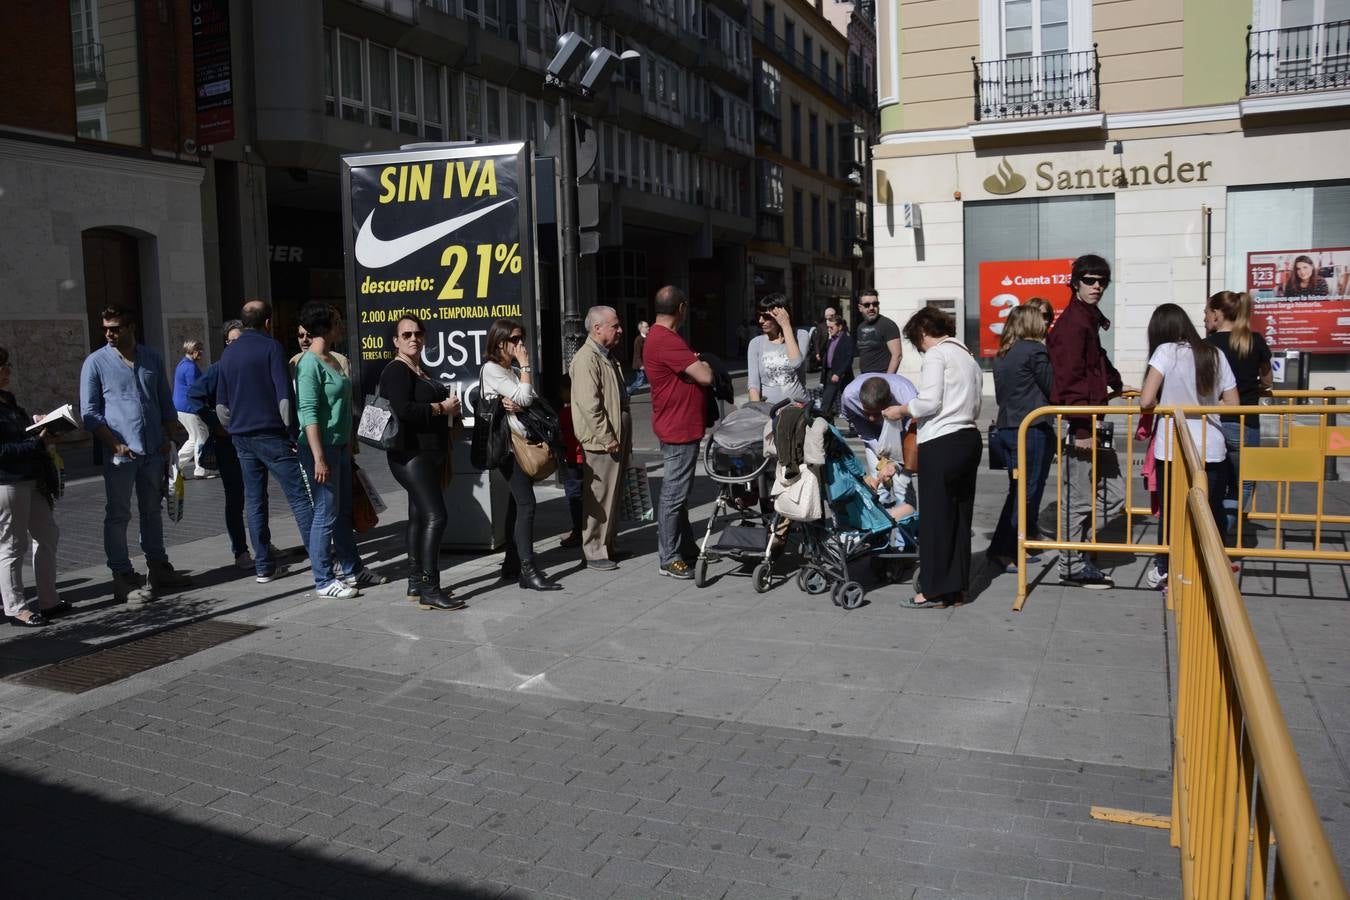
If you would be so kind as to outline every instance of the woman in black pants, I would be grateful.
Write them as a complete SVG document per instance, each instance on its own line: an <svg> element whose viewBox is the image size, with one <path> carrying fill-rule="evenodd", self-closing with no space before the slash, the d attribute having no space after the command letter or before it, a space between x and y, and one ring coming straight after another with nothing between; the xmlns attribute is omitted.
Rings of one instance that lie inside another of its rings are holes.
<svg viewBox="0 0 1350 900"><path fill-rule="evenodd" d="M485 401L501 396L508 425L513 432L525 438L526 432L516 413L532 405L536 398L533 377L523 325L516 320L498 319L489 328L485 343L485 359L480 378L480 393ZM510 537L501 574L502 579L517 579L521 588L541 591L561 590L561 586L548 580L535 564L533 546L533 526L535 511L533 481L515 462L514 456L509 451L498 469L509 485L510 495L506 518L506 527Z"/></svg>
<svg viewBox="0 0 1350 900"><path fill-rule="evenodd" d="M400 422L399 445L387 453L391 473L408 494L407 543L409 560L408 597L417 597L423 609L456 610L467 606L440 585L439 546L448 520L444 494L451 424L461 411L458 398L450 395L445 386L427 374L420 365L426 330L421 320L408 314L395 323L393 339L397 354L381 373L379 390Z"/></svg>
<svg viewBox="0 0 1350 900"><path fill-rule="evenodd" d="M901 413L918 419L918 476L920 577L922 591L902 605L912 608L942 608L964 604L971 571L971 525L982 443L978 425L982 388L982 373L972 353L956 339L953 319L934 307L925 307L912 316L903 329L904 337L924 355L917 396L901 409Z"/></svg>

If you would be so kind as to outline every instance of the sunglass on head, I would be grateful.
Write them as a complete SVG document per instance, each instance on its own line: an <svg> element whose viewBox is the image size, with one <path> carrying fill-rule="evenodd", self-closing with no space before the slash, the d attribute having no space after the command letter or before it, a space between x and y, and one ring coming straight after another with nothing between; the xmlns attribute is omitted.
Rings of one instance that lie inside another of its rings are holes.
<svg viewBox="0 0 1350 900"><path fill-rule="evenodd" d="M1080 283L1091 286L1100 285L1104 287L1110 284L1110 279L1103 276L1098 276L1088 275L1080 277Z"/></svg>
<svg viewBox="0 0 1350 900"><path fill-rule="evenodd" d="M412 331L404 331L400 333L400 337L406 340L415 338L419 339L423 338L425 333L424 330L419 329Z"/></svg>

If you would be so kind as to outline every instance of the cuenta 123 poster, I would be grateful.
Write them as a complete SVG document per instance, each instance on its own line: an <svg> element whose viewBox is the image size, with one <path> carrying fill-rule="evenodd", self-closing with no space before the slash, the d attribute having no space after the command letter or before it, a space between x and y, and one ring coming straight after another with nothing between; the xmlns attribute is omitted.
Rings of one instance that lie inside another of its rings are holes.
<svg viewBox="0 0 1350 900"><path fill-rule="evenodd" d="M1251 252L1247 258L1248 290L1254 300L1253 327L1264 334L1274 348L1316 353L1343 353L1350 349L1350 247Z"/></svg>
<svg viewBox="0 0 1350 900"><path fill-rule="evenodd" d="M1045 259L1040 260L996 261L980 262L979 267L980 326L979 352L981 357L992 357L997 354L1007 317L1012 309L1037 296L1048 300L1058 315L1068 305L1070 298L1069 284L1073 259Z"/></svg>
<svg viewBox="0 0 1350 900"><path fill-rule="evenodd" d="M403 151L344 157L342 170L349 315L355 324L360 362L358 373L363 393L372 392L383 368L395 355L392 334L399 317L411 313L425 321L427 331L422 366L464 397L466 416L473 410L487 329L498 318L519 319L537 347L536 280L530 158L523 143Z"/></svg>

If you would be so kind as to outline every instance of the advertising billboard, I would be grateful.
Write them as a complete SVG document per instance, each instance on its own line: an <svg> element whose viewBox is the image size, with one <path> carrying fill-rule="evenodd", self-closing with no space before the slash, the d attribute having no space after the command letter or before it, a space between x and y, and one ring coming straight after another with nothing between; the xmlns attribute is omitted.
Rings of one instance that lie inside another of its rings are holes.
<svg viewBox="0 0 1350 900"><path fill-rule="evenodd" d="M341 170L349 320L354 324L360 393L371 393L385 364L396 355L391 336L398 317L410 312L425 321L427 332L422 357L423 368L465 397L465 416L473 411L487 330L498 317L521 320L537 360L539 332L536 307L536 266L531 189L531 159L524 143L406 150L344 157Z"/></svg>
<svg viewBox="0 0 1350 900"><path fill-rule="evenodd" d="M1350 351L1350 247L1254 252L1247 255L1247 289L1254 299L1253 329L1263 332L1268 342L1278 349L1317 353L1344 353Z"/></svg>
<svg viewBox="0 0 1350 900"><path fill-rule="evenodd" d="M979 266L980 329L979 350L980 357L992 357L996 355L1004 328L1005 321L1012 308L1022 304L1036 296L1050 301L1058 316L1070 301L1069 283L1073 259L1059 259L981 262Z"/></svg>

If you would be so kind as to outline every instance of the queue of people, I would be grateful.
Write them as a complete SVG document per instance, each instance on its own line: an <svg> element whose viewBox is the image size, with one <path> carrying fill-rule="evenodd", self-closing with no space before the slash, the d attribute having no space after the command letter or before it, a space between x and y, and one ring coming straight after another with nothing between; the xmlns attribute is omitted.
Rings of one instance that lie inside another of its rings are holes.
<svg viewBox="0 0 1350 900"><path fill-rule="evenodd" d="M271 332L271 305L255 299L222 328L225 350L218 362L200 371L201 343L188 341L172 380L156 351L138 342L133 317L117 307L103 310L105 346L87 357L81 375L81 414L104 453L104 543L115 600L139 604L192 584L170 564L164 545L160 502L178 423L189 436L176 457L184 473L211 478L199 455L208 441L225 491L224 516L234 562L265 584L286 572L268 529L268 480L280 485L302 537L317 595L346 600L389 580L362 563L353 526L354 410L350 364L333 349L345 336L341 312L328 303L308 302L299 315L300 352L288 361ZM819 369L824 414L839 410L863 442L870 484L895 519L918 516L920 575L905 608L941 608L964 604L972 577L971 526L980 456L981 368L946 313L925 306L900 328L880 314L876 292L862 292L856 336L833 307L825 311L823 336L793 326L785 296L772 294L758 302L760 331L746 346L750 400L807 402L806 372ZM539 394L524 324L505 318L487 331L479 388L483 402L499 401L508 438L494 468L508 487L507 548L500 576L530 591L557 591L535 555L535 485L554 470L540 461L558 445L573 526L562 545L580 548L585 567L612 572L624 557L618 543L621 491L632 448L631 379L616 359L625 337L616 309L595 305L585 317L587 339L571 361L560 420ZM1059 315L1040 297L1010 311L992 367L997 411L989 442L1008 462L1009 490L984 556L1001 571L1016 572L1018 428L1030 410L1046 405L1100 406L1127 389L1102 347L1100 332L1111 325L1099 308L1112 274L1104 258L1086 254L1072 263L1069 303ZM452 472L450 448L461 427L461 399L421 366L427 326L406 314L391 329L395 355L382 369L377 390L398 422L397 439L386 450L387 466L407 495L407 595L426 609L452 611L466 606L442 580L439 551L449 518L444 493ZM659 575L690 580L697 551L687 509L716 370L679 333L689 311L684 291L668 285L655 294L654 321L634 342L665 469L657 511ZM55 591L56 497L59 493L48 430L29 431L30 417L9 391L11 357L0 347L0 587L6 617L17 626L38 627L70 607ZM1251 328L1251 296L1224 291L1210 297L1204 312L1206 340L1176 303L1158 306L1148 326L1149 360L1139 402L1145 413L1157 406L1253 404L1270 381L1270 348ZM1039 513L1049 469L1062 442L1061 506L1066 540L1089 541L1092 529L1121 512L1123 475L1115 451L1096 431L1097 416L1067 416L1063 435L1044 420L1027 429L1026 537L1040 537ZM1212 514L1226 533L1249 504L1254 485L1236 483L1241 447L1260 445L1259 427L1233 414L1188 422L1205 459ZM1081 553L1059 553L1060 582L1087 588L1111 587L1113 581ZM1166 486L1177 451L1166 419L1146 436L1160 484ZM146 576L132 568L126 537L132 493L137 499ZM917 385L898 373L901 334L923 356ZM31 552L37 584L35 599L23 592L23 562ZM1155 558L1145 580L1156 588L1166 581L1167 557Z"/></svg>

